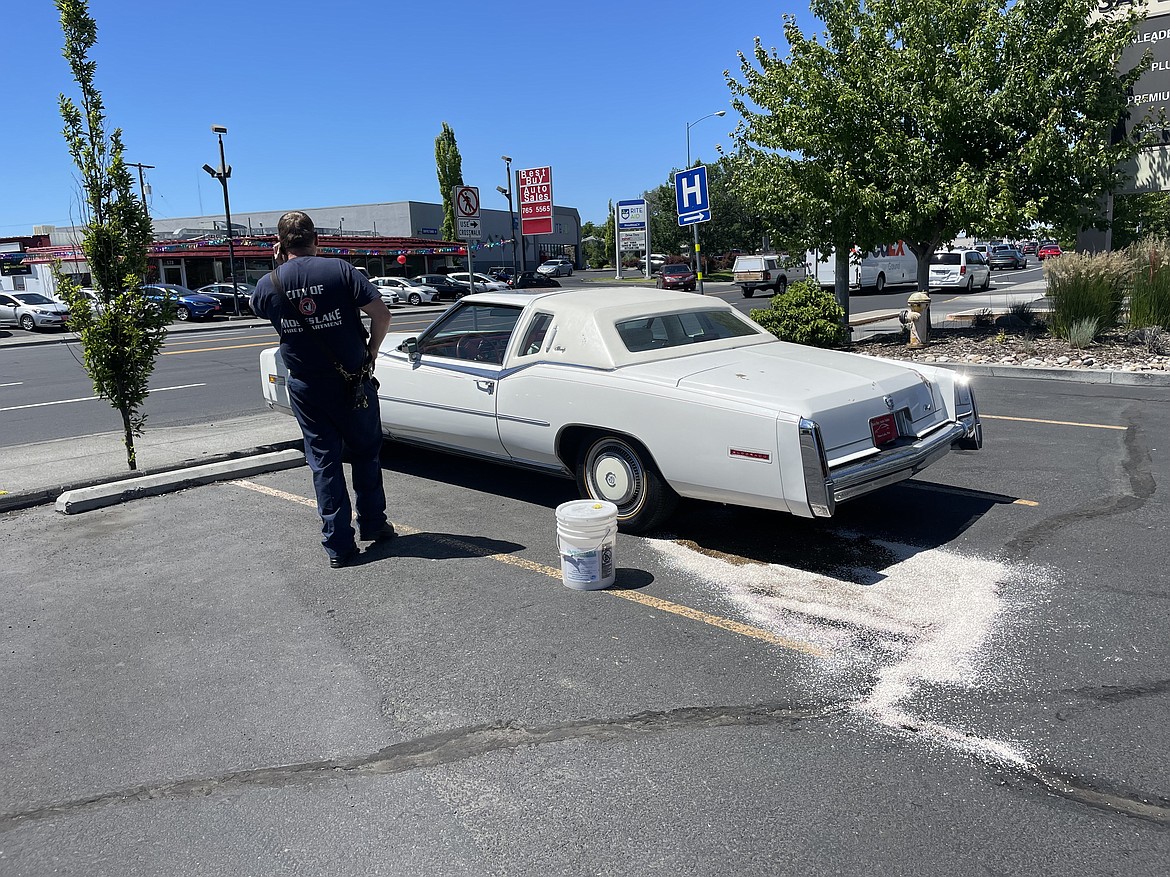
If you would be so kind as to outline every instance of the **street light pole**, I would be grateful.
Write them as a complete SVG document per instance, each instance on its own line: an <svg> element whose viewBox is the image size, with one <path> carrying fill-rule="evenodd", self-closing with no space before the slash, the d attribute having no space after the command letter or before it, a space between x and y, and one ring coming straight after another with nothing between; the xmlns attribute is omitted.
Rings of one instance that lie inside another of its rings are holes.
<svg viewBox="0 0 1170 877"><path fill-rule="evenodd" d="M509 206L510 228L510 235L512 243L513 263L513 270L518 272L517 257L517 250L515 220L513 208L512 187L510 164L512 160L510 156L504 155L500 157L506 162L506 178L509 186L506 190L500 187L496 188L507 198Z"/></svg>
<svg viewBox="0 0 1170 877"><path fill-rule="evenodd" d="M701 257L698 233L698 223L692 223L695 267L698 282L699 294L705 294L704 289ZM708 118L725 116L726 111L720 110L706 115L686 125L687 163L686 168L691 169L690 130L692 126Z"/></svg>
<svg viewBox="0 0 1170 877"><path fill-rule="evenodd" d="M225 126L213 124L211 128L212 132L217 134L220 156L220 164L218 169L203 164L203 169L221 183L223 190L229 254L229 269L233 293L234 316L240 317L239 294L237 284L234 260L234 234L231 220L229 195L227 182L231 175L231 168L226 164L223 137L229 131Z"/></svg>

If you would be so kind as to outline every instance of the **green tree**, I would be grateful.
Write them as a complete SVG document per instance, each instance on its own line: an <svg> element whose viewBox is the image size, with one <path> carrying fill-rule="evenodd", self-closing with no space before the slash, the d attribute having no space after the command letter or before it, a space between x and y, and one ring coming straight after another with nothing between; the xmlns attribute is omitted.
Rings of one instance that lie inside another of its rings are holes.
<svg viewBox="0 0 1170 877"><path fill-rule="evenodd" d="M1149 192L1114 197L1114 207L1112 245L1116 249L1123 249L1148 236L1164 240L1170 239L1170 192Z"/></svg>
<svg viewBox="0 0 1170 877"><path fill-rule="evenodd" d="M789 58L765 51L757 39L753 63L741 56L742 82L727 78L746 121L737 134L743 181L761 196L794 198L812 234L838 250L838 283L841 279L840 245L850 241L866 248L888 238L903 238L919 260L919 288L926 288L930 253L965 229L977 234L1021 234L1033 222L1087 226L1100 221L1098 198L1119 180L1118 163L1133 153L1144 129L1125 139L1112 136L1126 109L1126 89L1136 81L1141 65L1118 76L1120 52L1130 41L1141 11L1128 9L1111 17L1093 17L1097 0L859 0L813 0L812 11L827 27L820 39L805 37L791 16L784 18Z"/></svg>
<svg viewBox="0 0 1170 877"><path fill-rule="evenodd" d="M94 85L95 63L88 56L97 39L97 25L89 13L88 0L55 0L65 40L63 52L80 90L80 107L67 95L59 95L59 109L65 124L63 134L79 174L84 196L84 224L83 249L99 302L95 307L84 294L79 285L62 274L59 265L54 267L59 293L71 308L70 328L79 335L86 369L97 393L120 412L129 470L137 469L134 438L142 436L147 415L141 411L148 394L148 382L166 335L170 313L150 303L138 289L145 276L147 251L153 236L147 209L134 193L132 178L124 162L122 132L118 128L107 136L105 112L101 94Z"/></svg>
<svg viewBox="0 0 1170 877"><path fill-rule="evenodd" d="M608 200L608 208L606 222L604 228L605 251L607 259L616 257L617 237L616 230L614 206L612 199Z"/></svg>
<svg viewBox="0 0 1170 877"><path fill-rule="evenodd" d="M456 226L452 196L453 189L464 184L462 173L462 161L453 130L444 120L440 134L435 141L435 151L438 180L443 207L443 220L441 235L443 240L452 241L456 239Z"/></svg>

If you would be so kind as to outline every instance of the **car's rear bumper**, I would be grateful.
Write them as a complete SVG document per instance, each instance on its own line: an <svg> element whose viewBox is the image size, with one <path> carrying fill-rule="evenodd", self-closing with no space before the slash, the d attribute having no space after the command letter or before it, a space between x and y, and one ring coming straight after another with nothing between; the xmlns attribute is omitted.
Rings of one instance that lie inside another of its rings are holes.
<svg viewBox="0 0 1170 877"><path fill-rule="evenodd" d="M955 421L945 423L926 436L910 444L889 450L857 462L833 468L829 467L818 425L813 420L801 419L799 427L799 439L807 502L813 517L830 517L835 513L837 503L852 499L909 478L936 462L956 447L979 449L982 445L982 428L977 409L973 406L970 412Z"/></svg>

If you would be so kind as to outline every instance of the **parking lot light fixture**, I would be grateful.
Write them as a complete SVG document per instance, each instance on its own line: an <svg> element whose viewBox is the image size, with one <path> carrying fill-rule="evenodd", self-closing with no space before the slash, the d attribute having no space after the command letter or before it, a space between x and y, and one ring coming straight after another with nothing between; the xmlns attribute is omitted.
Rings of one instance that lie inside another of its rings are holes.
<svg viewBox="0 0 1170 877"><path fill-rule="evenodd" d="M239 296L234 261L234 236L231 219L228 186L228 180L231 175L231 167L226 164L223 137L229 131L225 126L213 124L210 129L217 135L220 155L220 164L218 168L213 168L207 164L203 164L203 170L220 182L223 190L225 214L229 255L229 269L233 293L234 315L239 318L240 314Z"/></svg>
<svg viewBox="0 0 1170 877"><path fill-rule="evenodd" d="M506 165L506 176L508 187L506 188L497 186L497 190L507 198L509 207L510 227L510 237L512 242L513 264L513 270L516 270L517 253L515 219L514 215L512 193L512 181L510 167L512 159L509 155L502 155L501 159L505 161Z"/></svg>

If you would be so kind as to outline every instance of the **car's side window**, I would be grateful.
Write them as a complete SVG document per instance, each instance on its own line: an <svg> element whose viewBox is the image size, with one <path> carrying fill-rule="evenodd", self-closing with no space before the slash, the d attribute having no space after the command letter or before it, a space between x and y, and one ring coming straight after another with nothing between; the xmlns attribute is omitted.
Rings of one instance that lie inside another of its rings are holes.
<svg viewBox="0 0 1170 877"><path fill-rule="evenodd" d="M470 361L501 364L511 336L522 311L520 307L484 304L476 304L456 308L439 321L420 339L418 349L420 354Z"/></svg>
<svg viewBox="0 0 1170 877"><path fill-rule="evenodd" d="M528 356L539 352L546 336L553 318L551 314L541 312L534 316L519 348L518 355L523 356Z"/></svg>

